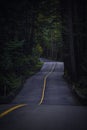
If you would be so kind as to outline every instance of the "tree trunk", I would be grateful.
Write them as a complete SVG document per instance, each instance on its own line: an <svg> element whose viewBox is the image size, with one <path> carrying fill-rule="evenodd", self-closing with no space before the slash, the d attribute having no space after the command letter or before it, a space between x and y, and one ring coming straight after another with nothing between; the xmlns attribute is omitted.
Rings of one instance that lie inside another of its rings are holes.
<svg viewBox="0 0 87 130"><path fill-rule="evenodd" d="M75 50L74 46L74 42L73 29L72 16L72 5L70 4L72 4L70 0L68 0L68 9L67 7L68 11L67 9L68 13L68 17L67 21L68 29L68 36L70 51L71 63L71 67L72 79L75 80L76 80L76 68L75 57L75 53L74 48Z"/></svg>

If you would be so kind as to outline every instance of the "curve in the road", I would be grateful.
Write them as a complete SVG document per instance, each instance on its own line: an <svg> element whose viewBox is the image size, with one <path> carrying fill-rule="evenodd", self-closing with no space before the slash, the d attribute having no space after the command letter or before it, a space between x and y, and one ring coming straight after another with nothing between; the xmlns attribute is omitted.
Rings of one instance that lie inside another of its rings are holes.
<svg viewBox="0 0 87 130"><path fill-rule="evenodd" d="M44 82L42 91L42 95L40 100L39 105L41 105L44 99L44 97L46 86L47 79L51 73L52 73L54 69L56 64L55 63L52 67L51 71L47 72L49 73L44 77Z"/></svg>
<svg viewBox="0 0 87 130"><path fill-rule="evenodd" d="M42 92L41 98L39 104L40 105L41 105L44 99L45 90L46 86L47 79L49 76L53 71L55 67L55 64L53 64L51 70L48 72L44 78L44 82ZM13 111L19 108L26 106L28 104L21 104L17 105L6 110L0 114L0 118L1 118Z"/></svg>

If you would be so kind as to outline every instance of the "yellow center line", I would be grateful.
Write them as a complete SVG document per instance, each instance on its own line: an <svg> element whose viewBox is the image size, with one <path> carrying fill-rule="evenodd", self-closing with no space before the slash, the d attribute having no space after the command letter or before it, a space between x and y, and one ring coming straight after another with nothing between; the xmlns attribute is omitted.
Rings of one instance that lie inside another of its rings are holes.
<svg viewBox="0 0 87 130"><path fill-rule="evenodd" d="M45 90L46 88L46 84L48 76L52 73L55 67L55 63L51 70L44 78L44 83L42 93L41 99L39 103L39 105L41 105L44 99Z"/></svg>
<svg viewBox="0 0 87 130"><path fill-rule="evenodd" d="M51 70L44 78L44 83L42 93L41 99L39 103L39 105L41 105L44 99L44 95L46 86L47 79L48 77L53 71L55 67L55 63L53 67ZM0 118L1 118L13 111L17 109L27 105L28 104L19 104L21 105L17 105L13 107L12 107L5 111L0 114Z"/></svg>
<svg viewBox="0 0 87 130"><path fill-rule="evenodd" d="M19 108L27 105L28 104L22 104L15 106L5 111L0 114L0 118L1 118L11 112Z"/></svg>

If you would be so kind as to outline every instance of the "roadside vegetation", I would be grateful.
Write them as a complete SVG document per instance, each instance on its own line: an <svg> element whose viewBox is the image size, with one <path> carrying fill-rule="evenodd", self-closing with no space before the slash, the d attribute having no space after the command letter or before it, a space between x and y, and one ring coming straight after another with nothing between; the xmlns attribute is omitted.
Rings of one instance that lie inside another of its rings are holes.
<svg viewBox="0 0 87 130"><path fill-rule="evenodd" d="M23 83L24 82L26 78L28 78L33 75L37 72L39 71L43 64L43 63L40 62L39 58L42 53L42 49L40 45L39 44L32 48L31 54L28 54L24 53L24 43L25 45L24 41L23 41L13 40L15 41L11 41L7 43L6 44L5 48L2 50L4 50L2 55L0 56L1 60L0 69L0 96L2 101L0 101L1 102L3 102L3 100L6 100L7 103L7 97L12 94L15 95L20 89L21 87L22 89Z"/></svg>
<svg viewBox="0 0 87 130"><path fill-rule="evenodd" d="M15 91L20 89L25 79L34 74L39 70L43 64L38 60L41 56L46 58L58 60L62 60L61 53L62 55L62 47L61 40L62 42L61 31L61 25L59 19L59 13L57 16L58 10L57 12L58 4L59 2L55 0L56 1L50 0L46 1L46 0L37 1L36 4L33 0L31 1L25 0L21 0L21 2L17 1L4 4L4 0L0 2L0 13L1 11L0 20L1 18L0 25L0 32L1 36L0 43L0 63L1 61L0 68L0 97L4 98L12 94L14 95L16 93ZM49 7L48 9L48 5L49 3Z"/></svg>
<svg viewBox="0 0 87 130"><path fill-rule="evenodd" d="M77 4L75 3L71 5L71 3L68 4L66 3L70 1L56 0L37 0L37 2L34 1L24 0L11 2L3 0L4 1L0 1L0 97L4 97L8 95L13 91L20 87L22 83L22 81L35 73L41 68L42 64L39 60L40 57L46 58L58 61L64 61L64 76L67 77L68 81L72 82L72 84L74 84L76 90L77 90L87 97L87 82L86 84L87 78L87 47L86 40L87 42L86 31L86 23L85 14L86 10L85 3L83 3L83 8L81 11L80 7L82 7L82 3ZM79 27L80 23L83 26ZM73 13L70 15L69 11ZM74 36L73 33L77 35ZM72 12L75 11L77 12Z"/></svg>

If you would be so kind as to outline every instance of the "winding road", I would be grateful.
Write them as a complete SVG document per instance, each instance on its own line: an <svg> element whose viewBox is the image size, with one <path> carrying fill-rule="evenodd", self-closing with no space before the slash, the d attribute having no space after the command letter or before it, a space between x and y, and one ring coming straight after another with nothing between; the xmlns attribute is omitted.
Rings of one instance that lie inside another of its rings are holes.
<svg viewBox="0 0 87 130"><path fill-rule="evenodd" d="M75 96L72 90L70 85L65 81L63 77L64 69L64 63L62 62L55 62L51 61L47 62L48 61L44 60L44 63L41 69L37 74L26 80L26 81L23 88L20 92L12 102L12 103L4 105L0 105L0 130L40 130L67 130L87 130L87 122L86 124L87 116L87 108L86 106L82 106L78 100Z"/></svg>
<svg viewBox="0 0 87 130"><path fill-rule="evenodd" d="M36 105L38 104L55 105L77 105L79 104L73 94L71 88L70 90L70 86L67 83L63 78L64 69L64 65L63 62L45 62L40 72L39 72L26 81L22 90L12 103L15 104L27 104L31 105L32 104ZM42 98L42 102L41 100Z"/></svg>

